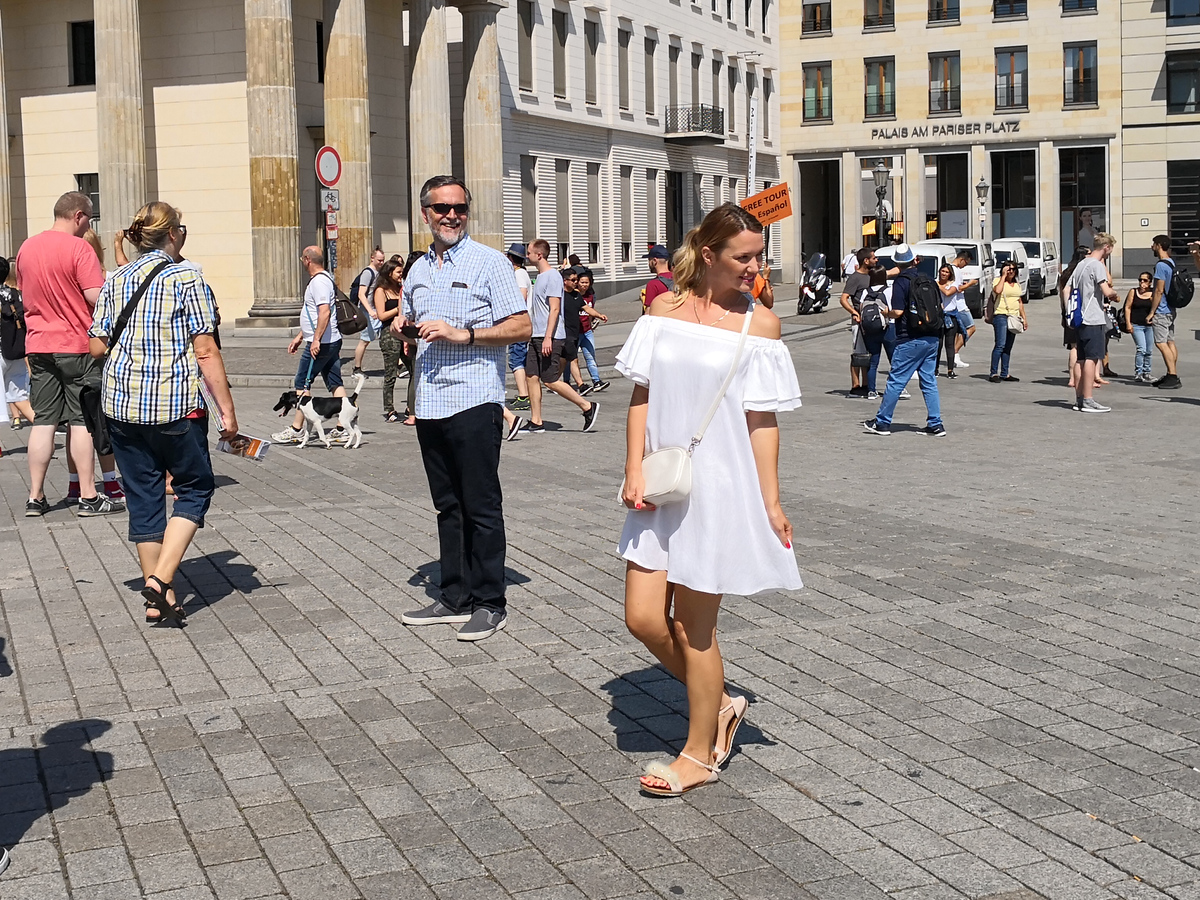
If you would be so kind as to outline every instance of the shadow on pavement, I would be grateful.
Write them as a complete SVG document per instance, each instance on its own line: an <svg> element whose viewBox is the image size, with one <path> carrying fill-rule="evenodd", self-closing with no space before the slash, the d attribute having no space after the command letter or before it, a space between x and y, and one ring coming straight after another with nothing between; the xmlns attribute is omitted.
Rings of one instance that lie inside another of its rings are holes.
<svg viewBox="0 0 1200 900"><path fill-rule="evenodd" d="M1155 395L1140 398L1145 400L1170 403L1180 403L1200 406L1200 399L1182 396L1162 395Z"/></svg>
<svg viewBox="0 0 1200 900"><path fill-rule="evenodd" d="M1074 409L1073 401L1065 399L1045 399L1033 401L1033 404L1049 408L1054 408L1070 410Z"/></svg>
<svg viewBox="0 0 1200 900"><path fill-rule="evenodd" d="M173 582L177 598L189 614L201 608L213 605L236 592L248 594L263 586L252 564L232 562L241 555L235 550L222 550L206 556L186 559L181 563ZM125 585L135 592L141 590L145 581L139 576L126 581Z"/></svg>
<svg viewBox="0 0 1200 900"><path fill-rule="evenodd" d="M71 799L85 795L98 783L104 781L113 772L113 758L108 752L93 752L85 746L112 727L110 722L96 718L65 723L52 727L42 735L41 746L34 748L19 748L0 751L0 846L10 847L18 843L38 819L69 804Z"/></svg>
<svg viewBox="0 0 1200 900"><path fill-rule="evenodd" d="M0 635L0 677L5 677L13 675L13 670L4 652L5 642L5 638Z"/></svg>
<svg viewBox="0 0 1200 900"><path fill-rule="evenodd" d="M430 561L418 566L406 583L414 587L423 587L427 596L432 600L440 599L441 593L438 581L440 576L440 563L436 561ZM505 570L505 584L528 584L531 579L526 575L506 565Z"/></svg>
<svg viewBox="0 0 1200 900"><path fill-rule="evenodd" d="M659 664L610 680L601 686L613 699L613 706L608 716L616 734L618 749L625 752L664 752L676 755L686 741L688 723L686 717L673 708L686 704L686 689ZM731 758L739 753L741 745L752 744L775 747L776 742L767 737L760 729L752 724L756 694L733 687L733 693L745 696L750 704L746 716L736 734Z"/></svg>

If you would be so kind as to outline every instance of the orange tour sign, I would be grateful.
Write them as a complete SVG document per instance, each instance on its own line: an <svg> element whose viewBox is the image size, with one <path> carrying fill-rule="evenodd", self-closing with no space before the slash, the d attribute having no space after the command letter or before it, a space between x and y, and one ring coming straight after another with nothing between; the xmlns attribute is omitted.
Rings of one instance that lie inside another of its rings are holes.
<svg viewBox="0 0 1200 900"><path fill-rule="evenodd" d="M766 226L793 215L787 183L780 183L742 201L740 205L757 218L762 225Z"/></svg>

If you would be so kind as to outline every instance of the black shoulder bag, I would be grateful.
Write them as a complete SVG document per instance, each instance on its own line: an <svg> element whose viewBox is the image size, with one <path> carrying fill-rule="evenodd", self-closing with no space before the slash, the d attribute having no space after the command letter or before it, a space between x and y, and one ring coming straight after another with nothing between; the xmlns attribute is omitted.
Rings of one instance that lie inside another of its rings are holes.
<svg viewBox="0 0 1200 900"><path fill-rule="evenodd" d="M95 450L98 455L112 454L111 441L103 408L101 391L87 384L80 390L80 403L85 425L91 435ZM132 315L155 278L173 262L169 260L165 260L152 269L123 308L112 329L104 359L107 360L117 342L127 327Z"/></svg>

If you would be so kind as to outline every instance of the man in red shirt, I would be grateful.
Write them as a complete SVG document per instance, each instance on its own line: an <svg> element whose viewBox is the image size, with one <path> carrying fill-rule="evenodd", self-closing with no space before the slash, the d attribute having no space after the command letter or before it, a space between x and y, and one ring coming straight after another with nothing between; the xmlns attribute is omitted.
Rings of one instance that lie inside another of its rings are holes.
<svg viewBox="0 0 1200 900"><path fill-rule="evenodd" d="M88 354L88 334L94 306L104 283L104 273L95 252L82 238L90 226L93 207L88 195L69 191L54 206L53 227L24 241L16 257L16 273L24 304L27 332L26 347L31 373L31 401L35 416L27 448L30 473L30 496L26 506L26 516L39 517L51 508L45 497L44 482L54 450L54 436L57 424L65 422L70 430L69 452L80 476L79 516L94 516L124 511L124 503L97 494L94 484L94 449L81 412L80 391L87 385L99 390L102 363Z"/></svg>
<svg viewBox="0 0 1200 900"><path fill-rule="evenodd" d="M648 310L653 300L662 293L674 290L673 275L670 269L670 254L664 246L656 243L642 258L647 259L653 276L644 289L643 298L644 311Z"/></svg>

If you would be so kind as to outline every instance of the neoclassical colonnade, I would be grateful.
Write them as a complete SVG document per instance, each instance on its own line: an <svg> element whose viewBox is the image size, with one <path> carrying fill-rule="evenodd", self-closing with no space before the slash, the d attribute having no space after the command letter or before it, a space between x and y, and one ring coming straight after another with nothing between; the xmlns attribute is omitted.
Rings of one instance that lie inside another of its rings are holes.
<svg viewBox="0 0 1200 900"><path fill-rule="evenodd" d="M253 268L253 317L294 315L299 308L300 284L297 262L302 232L292 0L245 0L246 69ZM105 245L111 244L115 230L127 223L146 198L147 173L139 0L94 0L99 180L104 200ZM373 242L366 0L324 0L327 35L324 95L325 142L337 148L343 162L339 219L339 266L348 281L365 263ZM501 100L496 18L503 0L463 0L465 88L464 119L464 176L473 193L472 236L499 249L503 241ZM421 223L417 190L428 177L452 171L446 0L409 0L412 65L408 101L410 212L413 244L427 246L428 234ZM0 115L0 252L12 254L12 220L7 115ZM0 98L4 98L3 46L0 42Z"/></svg>

